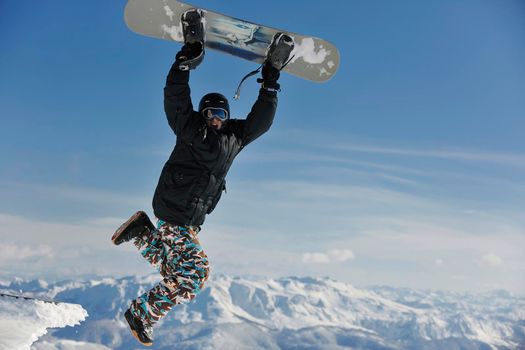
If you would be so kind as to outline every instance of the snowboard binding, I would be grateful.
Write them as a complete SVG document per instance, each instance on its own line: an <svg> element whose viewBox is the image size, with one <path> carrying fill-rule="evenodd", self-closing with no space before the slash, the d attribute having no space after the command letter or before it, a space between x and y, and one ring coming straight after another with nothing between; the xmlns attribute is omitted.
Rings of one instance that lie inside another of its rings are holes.
<svg viewBox="0 0 525 350"><path fill-rule="evenodd" d="M293 57L290 56L294 48L294 42L293 38L289 35L285 33L280 32L275 34L270 45L269 46L266 53L266 58L265 62L269 62L273 67L280 71L290 62Z"/></svg>
<svg viewBox="0 0 525 350"><path fill-rule="evenodd" d="M295 46L293 38L289 35L283 32L279 32L274 35L270 44L266 52L266 57L262 65L258 69L247 74L241 81L237 89L234 99L238 100L240 97L240 90L242 85L246 79L258 73L263 69L263 78L256 79L258 83L262 83L264 88L274 91L280 91L280 85L276 82L279 77L279 72L292 60L294 56L290 56ZM274 70L273 74L273 78L270 82L265 79L265 70Z"/></svg>
<svg viewBox="0 0 525 350"><path fill-rule="evenodd" d="M179 62L179 69L185 71L195 69L203 60L205 52L204 50L205 28L204 14L202 10L198 9L190 9L183 13L181 17L181 22L184 41L185 44L177 58Z"/></svg>

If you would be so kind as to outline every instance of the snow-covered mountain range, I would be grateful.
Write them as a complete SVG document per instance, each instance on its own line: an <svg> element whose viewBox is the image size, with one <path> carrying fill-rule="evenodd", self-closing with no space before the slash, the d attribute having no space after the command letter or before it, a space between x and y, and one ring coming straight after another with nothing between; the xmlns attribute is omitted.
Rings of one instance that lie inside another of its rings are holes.
<svg viewBox="0 0 525 350"><path fill-rule="evenodd" d="M292 277L277 279L268 279L256 277L235 277L219 275L211 279L199 297L191 303L178 306L155 330L155 342L153 349L343 349L379 349L384 350L403 349L525 349L525 298L501 291L482 294L424 291L384 287L359 288L327 278L306 278ZM157 282L158 277L153 275L148 277L109 278L82 282L71 281L49 284L43 281L28 281L18 280L0 283L0 292L23 292L31 295L79 304L90 314L80 326L56 330L32 345L37 350L56 349L131 349L140 348L135 339L131 337L122 317L131 300Z"/></svg>

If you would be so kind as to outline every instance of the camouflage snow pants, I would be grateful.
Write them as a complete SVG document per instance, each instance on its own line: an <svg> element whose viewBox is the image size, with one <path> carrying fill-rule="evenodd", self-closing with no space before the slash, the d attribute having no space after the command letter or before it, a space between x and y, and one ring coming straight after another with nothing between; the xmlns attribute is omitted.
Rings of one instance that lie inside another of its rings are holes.
<svg viewBox="0 0 525 350"><path fill-rule="evenodd" d="M152 325L168 313L173 306L192 300L202 289L204 282L208 279L209 269L208 259L201 246L197 236L198 230L181 226L170 225L160 220L158 230L153 230L151 234L136 238L134 243L141 253L152 265L158 269L163 278L161 282L156 285L149 291L140 296L131 303L130 310L134 315L139 317L147 324Z"/></svg>

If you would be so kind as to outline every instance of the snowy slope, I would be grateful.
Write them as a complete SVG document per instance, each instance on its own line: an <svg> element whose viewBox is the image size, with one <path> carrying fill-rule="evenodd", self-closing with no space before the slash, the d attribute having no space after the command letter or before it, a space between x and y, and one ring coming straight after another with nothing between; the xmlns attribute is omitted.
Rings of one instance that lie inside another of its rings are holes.
<svg viewBox="0 0 525 350"><path fill-rule="evenodd" d="M5 350L29 350L31 345L40 337L47 333L47 328L56 328L77 325L87 317L87 312L79 305L60 303L58 304L47 302L0 296L0 349Z"/></svg>
<svg viewBox="0 0 525 350"><path fill-rule="evenodd" d="M484 294L466 294L409 290L384 287L361 289L329 279L291 277L278 279L218 276L212 279L199 297L192 303L177 307L155 331L155 349L402 349L525 349L525 299L502 291ZM103 279L85 282L74 281L51 284L40 281L14 281L3 288L14 290L20 289L41 296L82 304L89 312L90 318L79 327L59 330L35 344L37 350L52 349L46 345L74 341L79 350L100 344L112 349L130 349L138 347L123 322L122 315L130 300L157 282L157 275L141 278ZM78 349L64 346L60 349Z"/></svg>

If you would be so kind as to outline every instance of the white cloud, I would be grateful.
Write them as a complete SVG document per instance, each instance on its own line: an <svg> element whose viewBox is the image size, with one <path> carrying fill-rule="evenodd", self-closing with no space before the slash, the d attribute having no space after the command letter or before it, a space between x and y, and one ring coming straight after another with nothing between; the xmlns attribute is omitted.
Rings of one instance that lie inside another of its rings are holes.
<svg viewBox="0 0 525 350"><path fill-rule="evenodd" d="M467 278L463 275L452 275L451 278L453 280L457 280L462 281L466 279Z"/></svg>
<svg viewBox="0 0 525 350"><path fill-rule="evenodd" d="M60 278L72 275L95 273L101 271L105 271L133 273L132 269L143 262L139 254L136 260L130 260L128 256L136 253L132 246L116 247L110 241L111 236L117 226L109 223L117 220L109 219L95 219L77 222L73 224L58 222L50 222L35 220L27 220L27 218L0 213L0 236L3 240L0 244L0 274L4 274L24 276L39 276L45 274L52 274ZM123 222L126 218L122 218L119 222Z"/></svg>
<svg viewBox="0 0 525 350"><path fill-rule="evenodd" d="M302 260L304 263L325 264L333 263L338 262L344 262L355 259L354 253L349 249L333 249L326 252L307 252L302 255Z"/></svg>
<svg viewBox="0 0 525 350"><path fill-rule="evenodd" d="M484 265L492 267L497 267L502 265L503 263L503 259L497 255L493 253L488 253L484 255L483 255L481 259L481 261Z"/></svg>
<svg viewBox="0 0 525 350"><path fill-rule="evenodd" d="M434 158L448 160L474 162L479 162L509 166L523 169L525 166L525 155L520 153L496 152L486 150L444 147L424 148L426 147L408 147L390 146L381 144L375 140L364 140L358 136L345 134L337 138L334 133L320 134L319 131L312 132L307 130L295 129L288 129L284 130L273 130L270 137L281 138L285 137L289 142L293 142L298 146L310 148L314 147L317 148L322 147L325 149L346 151L354 153L361 153L374 154L386 156L397 156L419 158ZM312 144L312 140L325 140L330 139L331 143L321 142ZM350 139L355 140L354 143L349 142Z"/></svg>
<svg viewBox="0 0 525 350"><path fill-rule="evenodd" d="M21 194L19 193L29 194L39 202L42 198L51 199L55 202L59 202L66 206L74 206L83 203L99 206L105 205L110 206L127 206L131 203L144 204L149 203L151 199L151 195L140 195L135 191L128 193L120 193L116 191L112 191L96 188L62 185L47 185L31 183L17 182L0 182L0 191L11 194Z"/></svg>
<svg viewBox="0 0 525 350"><path fill-rule="evenodd" d="M468 281L451 283L450 275L462 276L525 290L525 281L513 267L525 266L525 257L519 248L525 245L525 231L517 204L509 207L491 205L496 201L493 197L464 197L453 191L443 182L438 196L428 187L418 187L436 171L436 177L443 178L443 169L423 169L410 162L392 163L400 157L386 157L391 163L376 163L353 159L356 152L348 150L329 157L304 152L300 161L318 165L307 170L332 174L332 170L353 171L344 183L318 178L299 177L300 181L273 180L246 181L234 176L217 210L208 218L201 235L203 245L218 270L227 266L230 273L252 273L285 275L298 273L325 275L360 283L386 283L385 275L415 287L447 288L451 286L474 288ZM73 247L75 252L63 249L60 253L60 258L68 251L70 262L92 259L92 267L103 266L98 257L115 253L126 252L133 258L133 247L111 247L109 239L112 233L127 217L84 219L73 224L44 222L0 215L0 236L6 231L10 241L22 247L25 242L31 242L34 246ZM106 203L119 208L130 203L150 202L143 198L82 188L31 186L30 190L57 197L65 203ZM393 149L385 154L438 157L458 160L491 159L493 155L452 154ZM479 179L479 174L457 170L469 182L469 193L483 188L469 178ZM369 173L390 180L385 184L363 180ZM508 186L488 186L497 189L503 198L511 192ZM297 159L298 154L292 152L282 154L281 160ZM337 264L355 259L354 251L358 256L360 264ZM413 186L393 187L389 185L392 181ZM505 268L496 270L482 267L501 265ZM108 216L115 216L115 211L100 212ZM318 166L324 159L330 167ZM276 160L271 153L267 162ZM432 275L425 281L422 275ZM77 247L88 247L81 252ZM520 182L508 179L512 184ZM237 250L232 254L232 245Z"/></svg>
<svg viewBox="0 0 525 350"><path fill-rule="evenodd" d="M33 246L27 245L8 244L2 243L4 244L0 244L0 264L9 263L20 263L27 260L34 259L49 258L53 258L55 254L51 246L45 245L37 245Z"/></svg>
<svg viewBox="0 0 525 350"><path fill-rule="evenodd" d="M326 264L331 262L330 257L325 253L317 253L313 252L315 253L307 253L303 254L302 261L305 263Z"/></svg>
<svg viewBox="0 0 525 350"><path fill-rule="evenodd" d="M464 150L444 149L409 149L377 146L357 145L350 145L346 144L338 147L348 151L388 155L415 157L432 158L438 158L452 160L466 161L483 162L511 166L523 168L525 161L525 156L520 154L485 152Z"/></svg>
<svg viewBox="0 0 525 350"><path fill-rule="evenodd" d="M33 187L34 191L39 191L43 193L51 193L55 196L59 196L67 200L89 203L103 204L126 205L130 203L146 203L150 200L150 196L141 196L133 194L125 194L91 188L63 186L52 186L30 185L26 185Z"/></svg>
<svg viewBox="0 0 525 350"><path fill-rule="evenodd" d="M85 224L90 225L97 226L112 227L117 228L124 222L123 218L111 217L104 217L100 218L95 218L89 219L85 221Z"/></svg>
<svg viewBox="0 0 525 350"><path fill-rule="evenodd" d="M228 194L203 231L206 236L222 236L227 230L214 233L207 231L218 223L240 228L233 241L243 247L258 246L272 252L283 247L293 246L299 257L298 261L308 266L308 274L327 275L359 284L395 283L418 288L425 287L462 290L477 288L472 282L499 284L503 288L514 290L525 290L525 279L519 275L523 272L510 269L515 266L524 266L525 260L521 247L525 246L525 230L515 207L504 211L483 202L481 206L474 200L450 200L445 194L439 197L371 185L324 183L303 180L299 181L238 181L230 186ZM334 258L327 249L350 247L359 258L359 264L342 264L340 271ZM497 274L479 264L481 257L490 251L497 252L504 264L504 273ZM470 277L467 279L451 279L450 275Z"/></svg>

